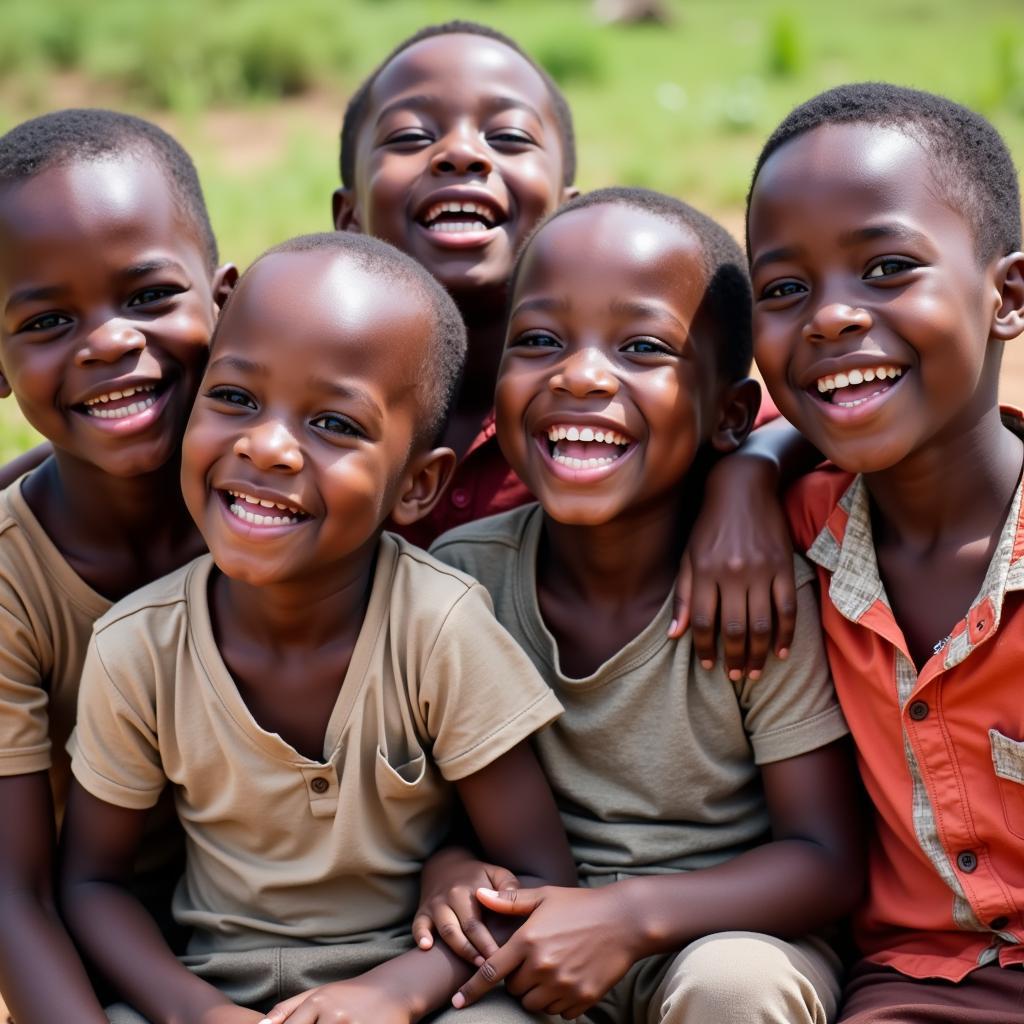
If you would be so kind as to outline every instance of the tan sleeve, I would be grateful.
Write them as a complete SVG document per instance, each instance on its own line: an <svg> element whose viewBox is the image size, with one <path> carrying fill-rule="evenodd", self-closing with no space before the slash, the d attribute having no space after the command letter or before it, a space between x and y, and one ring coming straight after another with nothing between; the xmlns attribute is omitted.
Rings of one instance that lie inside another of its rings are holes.
<svg viewBox="0 0 1024 1024"><path fill-rule="evenodd" d="M159 752L154 701L147 695L153 692L154 680L143 678L138 665L131 666L117 656L117 648L124 640L111 644L102 643L94 634L89 646L82 674L76 727L69 743L74 777L92 795L113 805L133 809L147 809L155 805L166 783Z"/></svg>
<svg viewBox="0 0 1024 1024"><path fill-rule="evenodd" d="M848 730L836 697L825 653L816 592L812 574L803 560L797 559L797 612L795 633L790 655L785 661L771 657L760 680L745 680L736 685L745 723L757 765L779 761L817 749L847 734Z"/></svg>
<svg viewBox="0 0 1024 1024"><path fill-rule="evenodd" d="M433 741L433 756L446 780L459 780L482 769L562 714L562 705L518 645L493 616L490 600L484 588L475 584L453 605L439 632L424 668L418 695L421 716Z"/></svg>
<svg viewBox="0 0 1024 1024"><path fill-rule="evenodd" d="M44 669L30 613L12 580L5 576L0 579L0 777L48 770L51 765L51 747L48 719L48 696L43 681Z"/></svg>

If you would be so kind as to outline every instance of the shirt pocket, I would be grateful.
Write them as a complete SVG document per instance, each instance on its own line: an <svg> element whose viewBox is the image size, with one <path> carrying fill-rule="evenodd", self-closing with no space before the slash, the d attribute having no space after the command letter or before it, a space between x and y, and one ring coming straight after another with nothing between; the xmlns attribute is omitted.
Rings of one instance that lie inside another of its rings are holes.
<svg viewBox="0 0 1024 1024"><path fill-rule="evenodd" d="M407 859L421 862L439 845L448 827L451 802L450 786L439 778L436 768L423 751L401 751L402 760L393 764L386 753L378 746L375 763L375 781L382 820L392 851Z"/></svg>
<svg viewBox="0 0 1024 1024"><path fill-rule="evenodd" d="M1011 832L1024 839L1024 742L1008 738L995 729L990 729L989 734L993 764L996 775L1006 823Z"/></svg>

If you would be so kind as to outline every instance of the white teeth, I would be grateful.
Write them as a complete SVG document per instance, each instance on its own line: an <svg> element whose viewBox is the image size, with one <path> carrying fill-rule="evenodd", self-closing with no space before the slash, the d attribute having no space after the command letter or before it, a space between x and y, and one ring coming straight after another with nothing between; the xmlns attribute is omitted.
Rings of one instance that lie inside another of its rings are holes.
<svg viewBox="0 0 1024 1024"><path fill-rule="evenodd" d="M111 419L124 418L138 413L153 406L156 402L156 397L151 397L139 402L132 403L128 406L115 409L106 409L93 405L87 405L87 414L92 417L97 418Z"/></svg>
<svg viewBox="0 0 1024 1024"><path fill-rule="evenodd" d="M819 393L824 393L877 380L896 379L902 375L903 369L893 366L880 366L863 370L854 369L845 374L841 372L834 375L826 375L817 380L816 385Z"/></svg>
<svg viewBox="0 0 1024 1024"><path fill-rule="evenodd" d="M246 522L255 525L269 525L273 526L286 525L296 525L299 521L298 517L286 516L268 516L252 513L237 504L232 504L228 507L232 514Z"/></svg>
<svg viewBox="0 0 1024 1024"><path fill-rule="evenodd" d="M548 428L547 433L548 439L553 443L562 440L589 442L598 442L621 447L630 444L630 439L623 435L613 431L596 430L588 426L580 428L575 426L553 426Z"/></svg>
<svg viewBox="0 0 1024 1024"><path fill-rule="evenodd" d="M106 404L112 401L116 401L123 398L127 398L139 393L146 393L151 392L155 389L155 385L143 385L143 386L128 388L121 391L115 390L92 399L85 401L84 406L91 407L101 404Z"/></svg>
<svg viewBox="0 0 1024 1024"><path fill-rule="evenodd" d="M606 465L616 461L616 459L606 457L587 459L580 459L563 455L557 452L552 457L554 461L574 469L586 469L595 468Z"/></svg>
<svg viewBox="0 0 1024 1024"><path fill-rule="evenodd" d="M296 515L300 514L301 510L288 505L277 503L240 492L228 490L229 495L253 505L268 508L274 508L282 511L294 513ZM232 511L238 510L237 514L241 515L242 512L247 512L239 505L230 505ZM298 518L283 517L282 520L298 522ZM257 516L258 519L268 519L272 517L265 517Z"/></svg>
<svg viewBox="0 0 1024 1024"><path fill-rule="evenodd" d="M495 224L495 216L489 208L481 204L470 201L463 202L455 201L447 201L433 204L427 211L423 219L431 230L457 231L470 230L481 230L481 219L487 229ZM441 214L464 213L473 215L480 220L461 222L450 221L443 223L434 223Z"/></svg>
<svg viewBox="0 0 1024 1024"><path fill-rule="evenodd" d="M580 438L580 433L577 427L571 426L566 430L566 439L570 441L578 441Z"/></svg>

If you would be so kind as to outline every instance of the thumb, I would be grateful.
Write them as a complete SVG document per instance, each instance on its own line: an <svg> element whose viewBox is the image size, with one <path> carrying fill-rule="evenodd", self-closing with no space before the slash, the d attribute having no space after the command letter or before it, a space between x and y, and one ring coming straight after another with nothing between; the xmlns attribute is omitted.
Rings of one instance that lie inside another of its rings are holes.
<svg viewBox="0 0 1024 1024"><path fill-rule="evenodd" d="M484 888L478 888L475 893L479 902L492 911L517 916L529 916L543 900L543 889L507 889L500 892L492 889Z"/></svg>
<svg viewBox="0 0 1024 1024"><path fill-rule="evenodd" d="M676 582L673 599L673 618L668 631L669 638L677 639L682 636L689 626L693 579L693 566L687 549L682 559Z"/></svg>

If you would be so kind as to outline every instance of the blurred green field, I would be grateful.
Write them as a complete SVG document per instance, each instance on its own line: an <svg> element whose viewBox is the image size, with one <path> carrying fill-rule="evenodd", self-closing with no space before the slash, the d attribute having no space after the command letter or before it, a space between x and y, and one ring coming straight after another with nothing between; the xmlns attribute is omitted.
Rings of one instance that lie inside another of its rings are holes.
<svg viewBox="0 0 1024 1024"><path fill-rule="evenodd" d="M643 185L679 195L739 228L749 172L761 142L790 107L823 88L851 80L884 79L944 93L990 116L1007 140L1019 166L1024 164L1024 0L865 0L853 6L798 0L668 0L670 25L598 25L587 0L479 0L460 3L421 0L292 0L287 4L250 0L170 0L155 5L132 0L4 0L0 55L0 131L35 113L68 105L111 105L153 118L176 134L196 157L224 257L244 265L261 250L286 236L329 227L329 195L337 183L337 134L346 97L396 41L423 24L458 17L484 21L513 35L550 70L567 92L576 118L581 188L617 183ZM0 461L33 441L12 401L0 403Z"/></svg>

